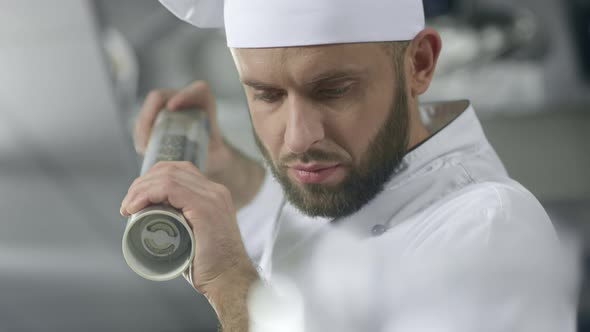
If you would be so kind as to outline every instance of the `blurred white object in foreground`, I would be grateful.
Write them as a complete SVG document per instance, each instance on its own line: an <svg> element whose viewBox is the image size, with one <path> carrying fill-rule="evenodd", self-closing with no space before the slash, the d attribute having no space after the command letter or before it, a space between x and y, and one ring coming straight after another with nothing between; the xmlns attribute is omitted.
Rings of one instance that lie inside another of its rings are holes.
<svg viewBox="0 0 590 332"><path fill-rule="evenodd" d="M579 275L578 257L575 243L567 241L551 246L530 239L494 244L488 248L484 243L479 247L466 250L462 243L437 250L418 250L400 255L383 249L392 249L383 243L368 242L344 231L335 231L316 245L305 276L298 276L297 285L283 276L273 276L267 284L257 284L252 288L249 303L252 332L280 331L292 332L307 331L447 331L444 327L454 326L459 331L525 331L546 332L561 331L565 320L575 324L575 317L567 317L574 313L569 309L577 303ZM566 331L576 330L573 324Z"/></svg>
<svg viewBox="0 0 590 332"><path fill-rule="evenodd" d="M304 314L303 301L300 292L294 283L285 278L275 277L271 283L267 284L260 282L252 286L250 290L248 301L250 324L249 332L304 332Z"/></svg>

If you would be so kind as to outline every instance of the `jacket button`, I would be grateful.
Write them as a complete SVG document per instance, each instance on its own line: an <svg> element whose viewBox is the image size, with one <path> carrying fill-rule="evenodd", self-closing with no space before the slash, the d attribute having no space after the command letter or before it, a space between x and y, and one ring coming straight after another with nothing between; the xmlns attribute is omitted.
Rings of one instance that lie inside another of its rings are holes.
<svg viewBox="0 0 590 332"><path fill-rule="evenodd" d="M373 227L371 232L373 236L379 236L386 232L387 231L387 227L383 225L379 224L378 224L374 226Z"/></svg>

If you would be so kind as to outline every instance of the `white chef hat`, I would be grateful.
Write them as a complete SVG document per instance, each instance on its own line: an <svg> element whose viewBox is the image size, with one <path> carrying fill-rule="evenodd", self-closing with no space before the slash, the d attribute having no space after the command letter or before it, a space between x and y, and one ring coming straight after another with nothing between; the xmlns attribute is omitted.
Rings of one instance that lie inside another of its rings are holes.
<svg viewBox="0 0 590 332"><path fill-rule="evenodd" d="M425 24L422 0L158 0L179 18L201 28L225 28L228 46L234 48L254 48L299 46L344 43L412 40Z"/></svg>

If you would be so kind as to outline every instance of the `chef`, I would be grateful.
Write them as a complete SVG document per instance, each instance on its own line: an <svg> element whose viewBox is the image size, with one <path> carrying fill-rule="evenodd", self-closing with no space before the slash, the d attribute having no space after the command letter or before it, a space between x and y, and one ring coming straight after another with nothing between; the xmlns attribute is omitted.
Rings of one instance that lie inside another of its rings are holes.
<svg viewBox="0 0 590 332"><path fill-rule="evenodd" d="M166 202L183 211L196 237L196 255L186 279L211 302L224 331L575 331L576 301L573 288L557 254L560 247L554 228L542 206L528 190L510 178L484 134L471 103L464 100L419 105L418 97L430 87L442 42L436 30L426 27L421 0L160 0L176 16L201 28L223 28L246 96L256 142L265 161L264 168L225 142L216 120L214 99L206 83L199 81L182 90L157 90L149 94L139 115L135 131L136 149L143 152L155 116L161 109L178 110L197 107L207 111L212 122L207 167L202 171L184 162L160 162L132 184L122 203L121 212L125 217L153 203Z"/></svg>

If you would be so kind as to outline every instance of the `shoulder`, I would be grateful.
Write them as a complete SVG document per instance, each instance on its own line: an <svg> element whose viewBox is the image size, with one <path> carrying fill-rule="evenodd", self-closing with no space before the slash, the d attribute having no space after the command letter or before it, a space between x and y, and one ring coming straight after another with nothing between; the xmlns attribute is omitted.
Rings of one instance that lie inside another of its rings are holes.
<svg viewBox="0 0 590 332"><path fill-rule="evenodd" d="M548 215L542 206L532 193L516 182L510 179L500 182L483 182L471 184L452 194L445 197L414 217L405 227L415 238L413 242L416 246L433 245L439 246L452 245L474 245L478 246L512 242L522 243L525 239L543 242L556 240L556 234Z"/></svg>
<svg viewBox="0 0 590 332"><path fill-rule="evenodd" d="M532 193L515 181L508 179L502 182L484 182L471 184L440 202L434 206L430 213L436 215L442 214L452 217L458 218L462 216L467 219L480 220L487 220L496 224L506 224L509 226L523 226L546 225L549 220L549 217L540 203Z"/></svg>
<svg viewBox="0 0 590 332"><path fill-rule="evenodd" d="M515 181L501 182L484 182L468 186L425 211L410 233L406 232L405 236L407 246L399 264L393 264L387 259L383 260L384 280L394 280L404 288L394 287L384 293L385 312L395 312L386 326L386 331L417 330L472 331L485 327L485 331L573 331L575 312L576 269L567 252L562 250L551 222L538 200L528 191Z"/></svg>

